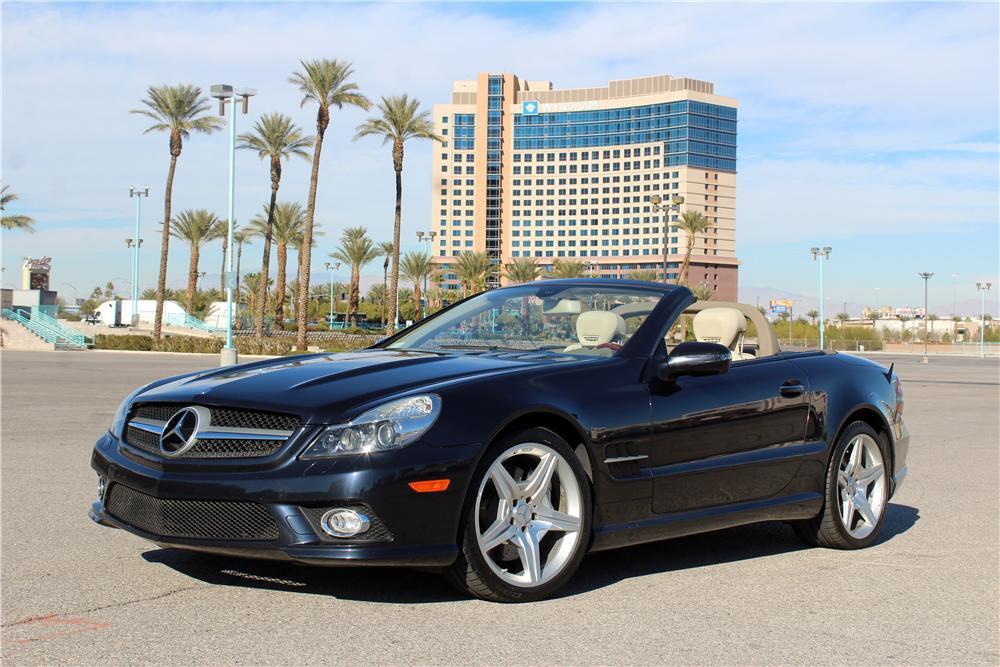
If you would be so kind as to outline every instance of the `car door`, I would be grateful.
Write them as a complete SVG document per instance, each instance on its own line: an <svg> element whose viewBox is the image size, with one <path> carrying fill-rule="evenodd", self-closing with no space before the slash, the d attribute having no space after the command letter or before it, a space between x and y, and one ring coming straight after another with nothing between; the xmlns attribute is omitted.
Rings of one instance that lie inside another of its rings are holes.
<svg viewBox="0 0 1000 667"><path fill-rule="evenodd" d="M651 385L652 427L648 461L644 462L653 479L653 512L667 513L739 503L773 496L788 484L801 464L809 407L807 378L792 361L778 357L734 362L728 372L712 376L684 376L670 382L654 381Z"/></svg>

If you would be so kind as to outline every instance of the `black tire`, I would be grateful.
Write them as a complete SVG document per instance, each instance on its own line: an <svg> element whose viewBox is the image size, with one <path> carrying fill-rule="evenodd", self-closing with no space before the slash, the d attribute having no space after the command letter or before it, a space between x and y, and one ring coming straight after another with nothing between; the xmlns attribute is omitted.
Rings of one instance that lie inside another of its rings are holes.
<svg viewBox="0 0 1000 667"><path fill-rule="evenodd" d="M556 433L548 429L537 427L502 436L495 441L483 457L467 493L459 535L459 557L444 573L445 577L461 591L484 600L512 603L536 601L550 596L567 582L577 570L589 546L592 521L592 498L590 482L582 465L567 442ZM497 576L486 562L478 543L475 518L476 498L484 476L497 458L511 447L523 443L538 443L546 445L555 451L569 464L582 494L580 532L575 551L558 574L548 582L530 587L512 585Z"/></svg>
<svg viewBox="0 0 1000 667"><path fill-rule="evenodd" d="M839 496L838 477L839 465L850 441L859 435L865 434L873 438L878 445L888 475L888 464L890 460L885 437L864 421L854 421L844 429L833 450L828 466L823 507L819 514L810 519L792 522L793 527L800 538L808 544L828 548L850 550L864 548L872 544L877 538L885 521L887 512L883 510L878 518L875 529L866 537L859 539L849 534L843 524L838 508Z"/></svg>

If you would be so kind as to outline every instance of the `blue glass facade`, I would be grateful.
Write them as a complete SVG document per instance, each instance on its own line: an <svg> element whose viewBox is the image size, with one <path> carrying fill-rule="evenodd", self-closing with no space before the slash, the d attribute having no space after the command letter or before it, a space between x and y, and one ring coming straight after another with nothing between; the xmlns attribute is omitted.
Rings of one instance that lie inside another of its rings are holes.
<svg viewBox="0 0 1000 667"><path fill-rule="evenodd" d="M665 166L681 165L736 172L736 142L737 108L687 100L675 102L604 110L542 113L535 115L514 114L514 149L519 150L541 150L571 148L588 148L662 142L665 149Z"/></svg>
<svg viewBox="0 0 1000 667"><path fill-rule="evenodd" d="M454 136L453 145L456 150L473 150L475 146L475 114L456 114L454 117L454 124L453 128Z"/></svg>

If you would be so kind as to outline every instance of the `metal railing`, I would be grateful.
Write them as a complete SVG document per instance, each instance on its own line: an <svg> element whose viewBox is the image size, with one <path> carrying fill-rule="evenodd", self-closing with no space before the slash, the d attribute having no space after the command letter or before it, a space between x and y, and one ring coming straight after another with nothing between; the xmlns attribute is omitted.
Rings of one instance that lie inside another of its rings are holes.
<svg viewBox="0 0 1000 667"><path fill-rule="evenodd" d="M58 319L47 312L45 307L33 307L31 311L31 320L36 321L53 329L61 332L66 339L72 342L75 347L86 348L93 345L94 341L93 337L89 337L78 331L61 323Z"/></svg>
<svg viewBox="0 0 1000 667"><path fill-rule="evenodd" d="M184 327L207 332L213 334L222 334L225 330L220 328L214 327L199 319L186 313L174 313L167 315L164 319L165 323L172 326Z"/></svg>
<svg viewBox="0 0 1000 667"><path fill-rule="evenodd" d="M59 348L78 349L87 349L93 342L84 335L62 326L58 321L40 312L33 312L31 317L24 316L25 310L2 309L3 318L16 322L44 341L50 343Z"/></svg>

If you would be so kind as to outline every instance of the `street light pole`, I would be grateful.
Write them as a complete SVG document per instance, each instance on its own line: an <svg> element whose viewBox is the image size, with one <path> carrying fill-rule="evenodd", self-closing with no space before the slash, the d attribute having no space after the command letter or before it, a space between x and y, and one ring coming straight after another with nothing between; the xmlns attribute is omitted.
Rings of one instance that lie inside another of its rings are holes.
<svg viewBox="0 0 1000 667"><path fill-rule="evenodd" d="M987 282L977 282L976 286L981 296L981 315L980 338L980 357L985 359L985 341L984 337L985 331L985 297L986 293L990 288L993 283Z"/></svg>
<svg viewBox="0 0 1000 667"><path fill-rule="evenodd" d="M923 320L924 336L924 355L921 363L928 364L928 317L929 313L928 308L928 286L929 280L934 274L931 272L921 272L917 274L925 281L925 304Z"/></svg>
<svg viewBox="0 0 1000 667"><path fill-rule="evenodd" d="M681 206L685 200L684 196L676 195L673 196L669 204L665 203L660 195L651 195L649 199L653 211L662 211L665 213L664 217L663 240L663 281L667 284L668 260L668 237L670 222L670 213L674 211L679 211Z"/></svg>
<svg viewBox="0 0 1000 667"><path fill-rule="evenodd" d="M227 240L227 250L225 258L227 314L226 331L226 341L220 356L220 366L235 365L238 361L238 354L233 342L233 294L234 282L232 274L233 268L233 239L235 220L235 169L236 131L236 96L242 101L242 113L247 115L249 98L257 93L254 89L246 88L234 92L233 86L226 84L211 85L211 96L219 100L220 115L225 115L225 105L230 103L229 171L228 169L229 190Z"/></svg>
<svg viewBox="0 0 1000 667"><path fill-rule="evenodd" d="M426 248L429 258L432 251L433 241L437 234L435 231L426 232L420 231L416 232L418 242L427 243ZM427 318L428 300L427 292L428 288L428 275L424 272L423 279L422 318Z"/></svg>
<svg viewBox="0 0 1000 667"><path fill-rule="evenodd" d="M330 272L330 302L331 300L330 311L329 330L333 330L333 324L335 316L335 276L334 272L340 268L341 264L340 262L332 263L328 262L324 265Z"/></svg>
<svg viewBox="0 0 1000 667"><path fill-rule="evenodd" d="M131 326L136 327L139 319L138 310L138 299L139 295L138 291L139 273L139 248L141 244L140 233L141 203L141 198L144 196L148 198L149 192L148 186L140 190L135 187L129 187L129 194L130 198L135 198L136 202L135 229L133 258L132 267L132 283Z"/></svg>
<svg viewBox="0 0 1000 667"><path fill-rule="evenodd" d="M819 324L820 346L821 352L825 347L824 295L824 278L823 265L825 261L829 259L832 248L827 246L821 249L813 246L810 250L815 260L819 259L819 312L820 326Z"/></svg>

